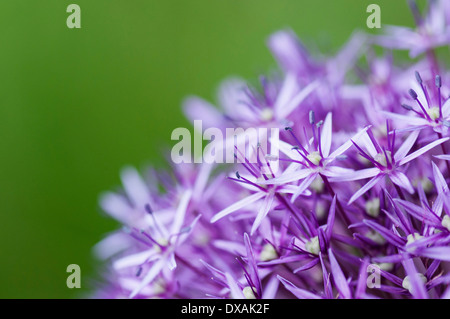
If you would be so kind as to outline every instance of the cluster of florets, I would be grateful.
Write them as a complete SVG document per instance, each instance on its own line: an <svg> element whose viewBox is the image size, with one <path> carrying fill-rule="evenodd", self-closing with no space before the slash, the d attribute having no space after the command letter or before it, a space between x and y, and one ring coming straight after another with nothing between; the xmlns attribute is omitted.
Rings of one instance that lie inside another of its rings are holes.
<svg viewBox="0 0 450 319"><path fill-rule="evenodd" d="M268 45L281 70L274 75L260 78L259 84L252 86L239 79L228 79L219 87L218 108L197 97L186 98L184 107L187 117L224 130L231 127L280 128L279 155L276 159L256 145L252 145L256 162L236 151L237 164L176 164L168 173L153 169L141 174L131 167L122 171L123 192L103 194L101 208L124 225L123 229L112 233L94 248L99 256L107 260L106 283L99 288L95 296L104 298L378 298L450 298L450 193L448 183L450 176L450 74L436 53L436 48L450 45L450 9L448 1L432 1L424 16L412 5L417 27L384 27L385 33L371 36L359 32L333 57L320 59L310 55L293 32L286 29L269 36ZM414 60L408 66L396 64L391 53L394 49L408 50ZM279 161L278 170L270 171L270 162ZM383 48L383 55L373 54L375 46Z"/></svg>

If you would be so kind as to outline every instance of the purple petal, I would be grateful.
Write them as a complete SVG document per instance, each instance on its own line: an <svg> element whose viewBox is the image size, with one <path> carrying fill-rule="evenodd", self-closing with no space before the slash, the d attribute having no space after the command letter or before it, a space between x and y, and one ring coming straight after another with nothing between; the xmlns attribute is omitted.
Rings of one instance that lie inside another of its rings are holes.
<svg viewBox="0 0 450 319"><path fill-rule="evenodd" d="M332 138L332 114L331 112L327 114L327 115L322 126L321 137L321 147L322 153L325 158L329 156L331 146Z"/></svg>
<svg viewBox="0 0 450 319"><path fill-rule="evenodd" d="M409 152L418 138L420 132L418 131L414 131L414 132L410 134L407 138L398 149L394 156L394 160L397 162L405 157ZM411 122L406 122L409 123Z"/></svg>
<svg viewBox="0 0 450 319"><path fill-rule="evenodd" d="M347 281L331 249L329 249L328 252L331 267L331 271L337 289L340 293L343 299L350 299L351 297L351 292Z"/></svg>
<svg viewBox="0 0 450 319"><path fill-rule="evenodd" d="M443 138L436 140L436 141L425 146L411 154L398 161L398 163L396 163L400 166L403 165L416 158L425 153L436 146L445 142L449 140L450 138L446 137L448 138Z"/></svg>
<svg viewBox="0 0 450 319"><path fill-rule="evenodd" d="M297 268L292 272L295 273L307 270L313 267L318 264L319 260L318 258L314 258L313 260Z"/></svg>
<svg viewBox="0 0 450 319"><path fill-rule="evenodd" d="M303 289L297 287L292 283L289 281L278 275L277 274L277 278L281 281L285 288L297 297L297 298L302 299L320 299L320 297L310 292Z"/></svg>
<svg viewBox="0 0 450 319"><path fill-rule="evenodd" d="M262 198L266 195L264 192L259 192L248 196L241 200L231 205L218 213L211 219L211 223L214 223L220 219L236 211L257 201Z"/></svg>
<svg viewBox="0 0 450 319"><path fill-rule="evenodd" d="M351 197L348 203L348 205L352 204L357 199L364 194L378 183L384 176L384 174L379 174L373 178L368 182Z"/></svg>
<svg viewBox="0 0 450 319"><path fill-rule="evenodd" d="M407 176L404 174L398 171L394 171L389 174L389 177L393 183L405 189L411 194L415 193L414 192L414 189L411 184Z"/></svg>
<svg viewBox="0 0 450 319"><path fill-rule="evenodd" d="M266 216L269 212L272 206L274 200L274 196L275 196L273 192L269 192L265 198L260 208L256 218L252 226L251 233L252 236L258 227Z"/></svg>
<svg viewBox="0 0 450 319"><path fill-rule="evenodd" d="M424 283L422 281L418 275L417 271L415 267L412 259L409 259L402 262L408 277L411 284L411 293L415 298L420 299L428 299L428 295L426 291Z"/></svg>
<svg viewBox="0 0 450 319"><path fill-rule="evenodd" d="M389 231L389 230L373 221L369 220L364 220L363 222L369 227L381 234L384 238L392 244L398 247L403 247L406 242L404 239L393 234L393 232Z"/></svg>

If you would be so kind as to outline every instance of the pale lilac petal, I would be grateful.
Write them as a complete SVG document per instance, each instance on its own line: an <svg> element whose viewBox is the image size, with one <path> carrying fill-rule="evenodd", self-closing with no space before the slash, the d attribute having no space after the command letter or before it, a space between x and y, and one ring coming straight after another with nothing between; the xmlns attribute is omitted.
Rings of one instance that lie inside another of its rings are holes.
<svg viewBox="0 0 450 319"><path fill-rule="evenodd" d="M384 176L383 174L380 174L376 176L369 181L360 189L351 197L348 203L349 205L351 204L361 196L364 194L378 183Z"/></svg>
<svg viewBox="0 0 450 319"><path fill-rule="evenodd" d="M428 299L428 295L424 284L418 275L418 273L414 265L414 263L412 259L408 259L402 262L411 285L411 293L415 298L422 299Z"/></svg>
<svg viewBox="0 0 450 319"><path fill-rule="evenodd" d="M373 177L381 173L380 169L376 167L372 168L364 169L358 171L354 171L346 174L342 174L342 175L330 178L331 183L332 182L353 181L354 181L368 178Z"/></svg>
<svg viewBox="0 0 450 319"><path fill-rule="evenodd" d="M150 192L148 188L143 180L137 171L137 170L131 167L127 167L122 170L121 175L121 179L126 193L128 197L135 207L140 209L144 209L145 205L149 204L150 198L149 196Z"/></svg>
<svg viewBox="0 0 450 319"><path fill-rule="evenodd" d="M121 258L117 260L113 263L113 267L118 270L121 269L129 267L133 267L138 266L142 264L154 255L156 254L156 251L152 249L148 250L147 250Z"/></svg>
<svg viewBox="0 0 450 319"><path fill-rule="evenodd" d="M291 292L295 296L300 299L320 299L320 297L310 292L300 288L296 287L293 283L278 275L277 276L277 277L282 283L287 290Z"/></svg>
<svg viewBox="0 0 450 319"><path fill-rule="evenodd" d="M213 246L225 251L226 251L234 255L237 255L244 256L246 251L245 246L240 243L235 242L226 240L216 240L212 242Z"/></svg>
<svg viewBox="0 0 450 319"><path fill-rule="evenodd" d="M403 165L416 158L430 150L436 146L441 144L449 140L450 138L446 137L448 138L443 138L436 140L436 141L425 146L411 154L403 158L402 160L398 161L398 165Z"/></svg>
<svg viewBox="0 0 450 319"><path fill-rule="evenodd" d="M255 257L252 246L250 240L250 239L247 233L244 233L244 239L246 250L247 262L249 269L250 278L251 278L253 284L256 285L255 289L256 287L259 297L262 293L261 288L261 282L259 277L258 270Z"/></svg>
<svg viewBox="0 0 450 319"><path fill-rule="evenodd" d="M445 119L450 116L450 99L447 99L443 105L442 108L442 112L444 119Z"/></svg>
<svg viewBox="0 0 450 319"><path fill-rule="evenodd" d="M231 298L234 299L245 299L245 297L242 290L239 287L237 283L232 277L229 273L225 273L225 278L226 276L227 283L230 289Z"/></svg>
<svg viewBox="0 0 450 319"><path fill-rule="evenodd" d="M293 273L296 273L304 271L310 269L319 263L319 259L318 258L314 258L314 259L303 265L299 267L294 270L293 269Z"/></svg>
<svg viewBox="0 0 450 319"><path fill-rule="evenodd" d="M293 203L297 197L303 194L304 194L305 191L310 185L318 175L318 173L315 173L310 175L301 182L296 192L292 197L291 199L291 203Z"/></svg>
<svg viewBox="0 0 450 319"><path fill-rule="evenodd" d="M395 113L388 112L386 111L382 111L382 114L386 116L386 117L394 120L398 120L398 123L402 123L410 125L418 126L419 125L426 125L430 123L426 120L426 119L411 115L412 116L407 115L403 115Z"/></svg>
<svg viewBox="0 0 450 319"><path fill-rule="evenodd" d="M277 191L278 193L295 194L297 191L298 190L298 186L294 185L284 185L286 186L281 186L277 187ZM305 196L309 196L313 193L312 192L306 189L301 195Z"/></svg>
<svg viewBox="0 0 450 319"><path fill-rule="evenodd" d="M327 115L322 126L321 135L321 148L324 159L328 157L330 152L332 140L332 114L331 112L327 114Z"/></svg>
<svg viewBox="0 0 450 319"><path fill-rule="evenodd" d="M190 190L186 190L188 191L185 191L180 200L178 204L177 210L176 210L173 223L171 229L170 233L175 234L179 233L184 222L184 220L189 202L192 195L192 191Z"/></svg>
<svg viewBox="0 0 450 319"><path fill-rule="evenodd" d="M337 157L341 155L349 148L353 145L352 141L356 143L360 138L370 127L371 126L368 126L363 129L354 135L346 142L328 156L327 160L330 162L336 158Z"/></svg>
<svg viewBox="0 0 450 319"><path fill-rule="evenodd" d="M275 194L271 192L269 193L268 193L263 202L261 207L260 208L256 218L252 226L251 233L252 236L261 223L262 221L266 216L269 212L272 206L274 199Z"/></svg>
<svg viewBox="0 0 450 319"><path fill-rule="evenodd" d="M288 183L301 180L310 175L315 173L310 169L308 168L304 169L301 169L297 171L291 173L285 174L283 174L279 177L267 180L268 181L261 181L260 184L268 184L279 185Z"/></svg>
<svg viewBox="0 0 450 319"><path fill-rule="evenodd" d="M336 287L340 294L342 298L346 299L350 299L351 297L351 293L350 288L342 270L337 261L331 249L329 249L328 251L329 261L330 259L331 271Z"/></svg>
<svg viewBox="0 0 450 319"><path fill-rule="evenodd" d="M335 220L336 202L336 195L335 195L330 206L329 212L327 220L326 233L327 239L329 240L331 239L332 231L334 224Z"/></svg>
<svg viewBox="0 0 450 319"><path fill-rule="evenodd" d="M134 298L139 292L156 278L160 273L162 269L166 264L166 260L163 258L161 258L153 264L148 272L144 278L138 286L131 292L130 297L130 298Z"/></svg>
<svg viewBox="0 0 450 319"><path fill-rule="evenodd" d="M308 68L309 63L308 59L308 55L305 49L296 35L293 31L288 29L275 32L268 38L267 44L272 53L275 57L280 65L281 68L286 72L292 71L295 72L299 72Z"/></svg>
<svg viewBox="0 0 450 319"><path fill-rule="evenodd" d="M435 155L434 157L444 160L450 161L450 155Z"/></svg>
<svg viewBox="0 0 450 319"><path fill-rule="evenodd" d="M398 247L403 247L406 242L403 238L399 237L389 230L373 221L369 220L363 220L364 224L365 224L371 228L376 231L389 242L394 245Z"/></svg>
<svg viewBox="0 0 450 319"><path fill-rule="evenodd" d="M331 178L338 177L344 175L351 174L355 172L353 169L345 168L337 166L327 166L322 170L321 174Z"/></svg>
<svg viewBox="0 0 450 319"><path fill-rule="evenodd" d="M292 111L297 108L298 108L301 103L318 87L318 82L312 82L305 87L297 94L290 100L288 104L281 107L276 114L278 118L279 119L283 119L289 116Z"/></svg>
<svg viewBox="0 0 450 319"><path fill-rule="evenodd" d="M224 124L224 116L220 113L218 109L208 102L201 98L193 96L186 98L183 102L182 107L186 116L193 124L195 120L202 120L202 124L204 128L208 128L215 127L221 128Z"/></svg>
<svg viewBox="0 0 450 319"><path fill-rule="evenodd" d="M233 204L216 214L211 220L212 224L213 223L234 212L257 201L262 198L266 195L264 192L259 192L248 196L241 200Z"/></svg>
<svg viewBox="0 0 450 319"><path fill-rule="evenodd" d="M246 103L251 103L248 96L245 92L247 85L246 81L240 78L231 77L222 81L219 87L218 92L218 99L220 104L223 108L228 116L234 118L243 119L251 117L255 114L253 112L250 108L246 106Z"/></svg>
<svg viewBox="0 0 450 319"><path fill-rule="evenodd" d="M406 175L402 173L397 171L394 171L389 174L389 178L390 178L392 182L401 187L405 189L411 194L415 193L414 192L414 189Z"/></svg>
<svg viewBox="0 0 450 319"><path fill-rule="evenodd" d="M417 251L415 251L416 253L421 255L422 256L434 259L445 261L450 261L450 247L430 247Z"/></svg>
<svg viewBox="0 0 450 319"><path fill-rule="evenodd" d="M278 291L279 284L280 282L276 276L272 276L265 285L265 288L263 292L262 299L268 300L275 299L276 295Z"/></svg>
<svg viewBox="0 0 450 319"><path fill-rule="evenodd" d="M409 152L413 146L420 132L418 131L413 131L415 132L411 133L398 149L394 156L394 160L397 162L405 157Z"/></svg>
<svg viewBox="0 0 450 319"><path fill-rule="evenodd" d="M433 224L439 223L441 222L439 218L437 216L426 211L421 207L415 205L410 202L404 200L398 199L394 199L395 202L404 208L406 212L418 219L418 220Z"/></svg>
<svg viewBox="0 0 450 319"><path fill-rule="evenodd" d="M131 225L134 217L135 219L137 215L137 211L131 208L128 202L125 197L112 192L108 192L101 195L100 200L100 207L108 214L125 225Z"/></svg>
<svg viewBox="0 0 450 319"><path fill-rule="evenodd" d="M445 179L437 166L433 161L432 163L433 171L433 175L436 188L437 188L438 192L446 193L449 192L449 187Z"/></svg>
<svg viewBox="0 0 450 319"><path fill-rule="evenodd" d="M303 160L303 158L298 154L297 150L293 149L293 146L283 141L277 141L278 143L278 147L280 151L291 159L296 160Z"/></svg>

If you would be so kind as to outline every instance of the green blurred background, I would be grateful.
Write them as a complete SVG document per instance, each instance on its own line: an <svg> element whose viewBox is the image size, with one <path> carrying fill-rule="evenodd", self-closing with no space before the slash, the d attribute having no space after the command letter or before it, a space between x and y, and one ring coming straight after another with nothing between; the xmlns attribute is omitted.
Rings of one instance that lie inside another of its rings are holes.
<svg viewBox="0 0 450 319"><path fill-rule="evenodd" d="M182 115L179 102L188 94L196 94L212 100L218 83L228 75L239 75L250 79L277 66L265 45L267 36L280 28L291 27L306 43L331 53L344 43L354 29L366 30L366 7L370 2L381 5L383 24L413 24L406 1L329 0L325 1L295 0L73 0L1 0L0 5L0 38L2 43L0 53L0 203L1 207L0 232L0 298L78 298L89 292L89 280L97 276L98 263L92 256L92 247L106 233L119 227L115 222L102 215L98 207L98 197L101 192L119 186L119 170L128 163L140 168L149 163L161 164L163 160L162 150L171 145L170 134L175 127L189 125ZM66 284L66 266L73 263L80 265L83 279L82 289L67 289ZM71 2L81 6L81 29L68 29L66 25L66 8Z"/></svg>

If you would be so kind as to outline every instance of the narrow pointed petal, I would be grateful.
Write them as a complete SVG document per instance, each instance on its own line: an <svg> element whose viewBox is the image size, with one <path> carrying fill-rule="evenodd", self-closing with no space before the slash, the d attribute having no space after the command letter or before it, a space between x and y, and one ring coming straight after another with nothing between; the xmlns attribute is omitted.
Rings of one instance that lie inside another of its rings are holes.
<svg viewBox="0 0 450 319"><path fill-rule="evenodd" d="M134 298L142 289L153 281L160 273L162 269L166 264L166 261L163 257L156 262L154 263L144 278L138 286L134 289L130 295L130 298Z"/></svg>
<svg viewBox="0 0 450 319"><path fill-rule="evenodd" d="M435 155L434 157L444 160L450 161L450 155Z"/></svg>
<svg viewBox="0 0 450 319"><path fill-rule="evenodd" d="M398 247L403 247L406 242L405 240L400 237L396 236L393 232L380 225L373 221L369 220L364 220L363 222L369 227L376 231L384 238L389 242L394 245Z"/></svg>
<svg viewBox="0 0 450 319"><path fill-rule="evenodd" d="M330 206L329 212L327 220L327 224L325 233L326 233L327 240L330 241L334 224L335 219L336 203L336 195L335 195Z"/></svg>
<svg viewBox="0 0 450 319"><path fill-rule="evenodd" d="M325 119L322 127L321 136L321 145L322 153L325 159L329 155L332 141L332 112L328 113Z"/></svg>
<svg viewBox="0 0 450 319"><path fill-rule="evenodd" d="M148 188L143 180L137 171L137 170L131 167L127 167L122 170L121 175L121 179L124 186L125 191L128 197L135 207L143 209L145 205L149 203L150 198L149 197L150 192Z"/></svg>
<svg viewBox="0 0 450 319"><path fill-rule="evenodd" d="M415 298L420 299L428 299L428 295L424 284L418 275L418 273L414 265L414 263L412 259L408 259L403 262L403 264L411 285L411 293Z"/></svg>
<svg viewBox="0 0 450 319"><path fill-rule="evenodd" d="M175 211L174 221L171 228L171 234L175 234L179 233L184 222L184 220L189 202L192 195L192 191L190 190L186 190L188 191L185 191L179 202L176 212Z"/></svg>
<svg viewBox="0 0 450 319"><path fill-rule="evenodd" d="M398 171L395 171L390 174L389 173L389 177L393 183L405 189L411 194L415 193L414 189L406 175Z"/></svg>
<svg viewBox="0 0 450 319"><path fill-rule="evenodd" d="M332 182L337 182L352 181L364 179L373 177L377 175L382 172L377 167L373 167L373 168L362 169L362 170L352 172L338 176L330 178L331 183Z"/></svg>
<svg viewBox="0 0 450 319"><path fill-rule="evenodd" d="M312 82L305 87L296 95L289 101L289 103L281 107L281 108L277 114L279 119L283 119L289 116L292 111L300 106L300 105L318 86L319 82Z"/></svg>
<svg viewBox="0 0 450 319"><path fill-rule="evenodd" d="M418 254L424 257L426 257L443 261L450 261L450 247L431 247L427 248L422 249L424 250L414 251Z"/></svg>
<svg viewBox="0 0 450 319"><path fill-rule="evenodd" d="M343 154L349 148L353 145L352 141L356 143L359 139L370 127L371 126L368 126L363 129L354 135L346 142L328 156L327 160L330 162L336 158L337 157Z"/></svg>
<svg viewBox="0 0 450 319"><path fill-rule="evenodd" d="M301 182L296 192L292 197L291 199L291 203L292 203L296 200L298 196L302 195L314 180L318 175L318 173L315 173L310 175Z"/></svg>
<svg viewBox="0 0 450 319"><path fill-rule="evenodd" d="M310 269L316 265L318 264L319 260L320 259L316 258L297 268L292 272L295 273L303 271Z"/></svg>
<svg viewBox="0 0 450 319"><path fill-rule="evenodd" d="M303 169L287 174L283 174L279 177L265 181L263 181L259 184L264 184L277 185L284 184L292 182L301 180L308 176L312 174L313 172L312 170L307 168L308 169Z"/></svg>
<svg viewBox="0 0 450 319"><path fill-rule="evenodd" d="M448 138L443 138L436 140L436 141L425 146L411 154L398 161L398 165L400 166L405 164L414 159L427 152L436 146L441 144L449 140L450 138L446 137Z"/></svg>
<svg viewBox="0 0 450 319"><path fill-rule="evenodd" d="M262 198L266 195L264 192L259 192L248 196L241 200L231 205L218 213L211 219L211 223L213 223L234 212L257 201Z"/></svg>
<svg viewBox="0 0 450 319"><path fill-rule="evenodd" d="M403 115L395 113L384 111L382 111L382 114L386 116L386 117L390 119L397 120L399 124L400 123L407 123L407 124L416 126L419 125L425 125L429 123L426 119L417 117L418 116L413 116Z"/></svg>
<svg viewBox="0 0 450 319"><path fill-rule="evenodd" d="M351 204L361 196L364 194L378 183L384 176L383 174L380 174L376 176L369 181L360 189L351 197L348 203L349 205Z"/></svg>
<svg viewBox="0 0 450 319"><path fill-rule="evenodd" d="M394 160L397 162L405 157L409 152L418 138L420 132L418 131L413 131L407 138L398 149L396 153L394 155Z"/></svg>
<svg viewBox="0 0 450 319"><path fill-rule="evenodd" d="M438 189L438 193L439 192L445 193L449 191L449 187L445 179L437 166L434 162L432 162L433 172L434 181L437 189Z"/></svg>
<svg viewBox="0 0 450 319"><path fill-rule="evenodd" d="M242 291L239 287L237 283L232 277L229 273L225 273L225 278L226 276L228 286L229 286L231 298L236 299L245 299L245 297Z"/></svg>
<svg viewBox="0 0 450 319"><path fill-rule="evenodd" d="M406 212L420 221L426 222L430 224L437 224L441 222L439 217L426 211L421 207L415 205L408 201L403 200L399 199L394 199L395 202L399 205L404 208Z"/></svg>
<svg viewBox="0 0 450 319"><path fill-rule="evenodd" d="M246 250L246 255L248 260L248 264L250 271L249 271L253 284L256 285L256 288L260 297L262 295L261 284L260 279L258 274L258 270L255 257L252 246L250 240L250 239L247 233L244 233L244 239Z"/></svg>
<svg viewBox="0 0 450 319"><path fill-rule="evenodd" d="M350 288L342 270L337 261L331 249L328 250L328 255L330 260L331 270L336 287L337 290L339 291L342 298L346 299L350 299L351 297L351 293Z"/></svg>
<svg viewBox="0 0 450 319"><path fill-rule="evenodd" d="M252 226L251 233L252 236L256 230L259 226L264 218L266 217L270 210L272 206L274 199L275 194L271 192L269 193L268 193L263 202L260 208L256 218Z"/></svg>
<svg viewBox="0 0 450 319"><path fill-rule="evenodd" d="M296 287L293 283L278 275L277 274L277 278L281 281L285 288L289 291L295 296L300 299L321 299L318 296L310 292L300 288Z"/></svg>

